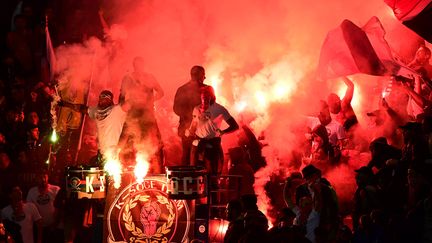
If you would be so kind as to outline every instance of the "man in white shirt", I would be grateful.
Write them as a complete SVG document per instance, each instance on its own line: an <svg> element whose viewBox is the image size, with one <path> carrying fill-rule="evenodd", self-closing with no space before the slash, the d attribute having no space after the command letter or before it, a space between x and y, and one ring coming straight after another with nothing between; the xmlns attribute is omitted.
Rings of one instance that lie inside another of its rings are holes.
<svg viewBox="0 0 432 243"><path fill-rule="evenodd" d="M130 108L130 106L126 100L123 103L115 105L113 102L113 96L112 92L108 90L105 90L100 93L98 102L97 106L88 108L88 110L86 106L71 104L66 102L61 102L59 105L68 107L80 112L87 113L91 119L95 120L97 129L98 147L100 155L105 155L108 151L117 147L123 128L126 118L127 113Z"/></svg>
<svg viewBox="0 0 432 243"><path fill-rule="evenodd" d="M113 95L109 90L105 90L100 93L99 98L98 105L95 107L90 107L88 110L88 114L91 119L95 120L97 129L98 145L99 151L103 156L111 149L113 149L117 147L126 117L129 106L127 102L120 104L114 105L113 100Z"/></svg>
<svg viewBox="0 0 432 243"><path fill-rule="evenodd" d="M238 129L239 127L236 121L229 113L226 108L216 102L216 98L213 89L210 87L201 87L201 104L195 107L192 114L192 122L190 128L186 130L185 135L188 137L192 135L196 136L198 140L193 146L191 154L191 164L193 165L198 161L205 164L210 174L218 174L220 173L219 169L222 168L218 165L223 161L223 153L221 145L221 135L232 132ZM228 124L228 128L221 130L222 121L224 121Z"/></svg>
<svg viewBox="0 0 432 243"><path fill-rule="evenodd" d="M33 203L37 208L39 212L42 217L43 235L44 242L53 242L56 233L55 230L57 226L58 222L56 222L57 212L54 206L54 201L56 196L60 189L60 187L55 185L48 184L48 173L40 173L37 178L37 186L30 189L27 195L27 202ZM51 241L48 239L52 239Z"/></svg>
<svg viewBox="0 0 432 243"><path fill-rule="evenodd" d="M36 207L33 203L27 203L23 202L22 197L22 190L17 186L11 189L10 196L11 204L1 210L1 215L2 221L8 221L12 223L17 224L21 227L20 232L23 243L42 243L42 218L38 211ZM33 234L33 227L34 223L37 227L37 238L35 242ZM16 243L18 241L15 239ZM19 235L17 236L14 237L19 237Z"/></svg>

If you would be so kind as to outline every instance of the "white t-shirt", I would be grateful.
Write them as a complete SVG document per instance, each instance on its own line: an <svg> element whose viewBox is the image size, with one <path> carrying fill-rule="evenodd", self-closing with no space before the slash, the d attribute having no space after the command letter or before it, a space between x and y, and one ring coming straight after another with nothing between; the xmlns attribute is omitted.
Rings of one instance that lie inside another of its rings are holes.
<svg viewBox="0 0 432 243"><path fill-rule="evenodd" d="M329 142L333 145L337 145L338 144L338 140L341 140L346 138L346 134L344 129L342 125L338 122L332 119L332 121L328 124L324 127L326 127L329 138Z"/></svg>
<svg viewBox="0 0 432 243"><path fill-rule="evenodd" d="M34 243L33 230L33 223L41 219L41 217L36 207L33 203L24 203L23 205L23 209L24 215L21 217L15 217L13 214L13 210L10 204L9 206L8 206L2 209L1 214L1 218L3 219L7 219L16 223L20 225L21 227L21 233L23 241L23 243Z"/></svg>
<svg viewBox="0 0 432 243"><path fill-rule="evenodd" d="M197 122L197 126L195 134L201 138L212 138L216 137L216 131L221 128L222 121L226 121L233 117L229 113L226 108L217 103L213 103L205 112L200 112L200 106L196 106L193 111L193 120Z"/></svg>
<svg viewBox="0 0 432 243"><path fill-rule="evenodd" d="M97 129L98 143L99 149L103 155L109 148L115 148L118 144L119 140L127 114L121 107L120 105L114 105L111 111L104 119L100 120L96 119L97 107L90 107L88 113L90 118L95 120Z"/></svg>
<svg viewBox="0 0 432 243"><path fill-rule="evenodd" d="M334 119L333 120L333 117L331 122L325 126L326 128L329 139L329 142L333 145L337 145L338 140L344 139L346 138L346 134L345 130L341 124ZM317 126L321 124L318 118L316 117L308 117L307 116L306 121L307 126L313 129Z"/></svg>
<svg viewBox="0 0 432 243"><path fill-rule="evenodd" d="M49 226L53 224L55 219L54 216L55 211L54 202L55 198L57 194L60 189L60 187L53 185L48 184L48 186L47 193L41 194L39 191L38 187L34 187L30 189L27 195L27 202L30 202L35 204L43 220L43 225L44 227Z"/></svg>
<svg viewBox="0 0 432 243"><path fill-rule="evenodd" d="M320 120L316 117L310 116L306 116L305 118L306 126L310 128L312 131L316 126L321 125Z"/></svg>

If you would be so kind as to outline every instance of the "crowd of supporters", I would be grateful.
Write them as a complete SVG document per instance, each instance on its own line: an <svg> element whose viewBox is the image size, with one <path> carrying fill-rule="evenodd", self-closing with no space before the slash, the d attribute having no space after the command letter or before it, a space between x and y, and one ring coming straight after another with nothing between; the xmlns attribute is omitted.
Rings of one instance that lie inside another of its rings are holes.
<svg viewBox="0 0 432 243"><path fill-rule="evenodd" d="M377 135L372 141L362 141L370 146L357 146L358 141L354 138L358 123L350 104L352 96L353 83L346 79L348 93L343 99L331 94L328 100L321 102L319 115L308 120L307 139L299 138L302 149L302 158L298 171L290 172L288 178L283 178L285 188L276 187L273 197L281 199L275 210L278 214L272 228L263 212L258 211L256 196L252 195L253 175L263 164L259 146L254 139L244 144L239 142L241 153L232 149L230 174L242 175L244 179L240 193L242 197L228 202L226 219L230 222L225 238L225 242L375 242L432 242L431 160L432 148L432 107L429 59L431 55L428 48L421 46L412 62L406 64L420 75L412 78L394 77L391 95L397 96L397 106L383 99L378 110L368 113L373 121L373 129ZM54 45L62 43L78 43L92 35L100 36L103 29L95 25L82 24L88 21L98 24L97 15L87 15L88 9L97 8L97 4L92 1L62 1L61 5L54 1L5 1L1 3L0 56L0 206L2 210L3 224L16 242L29 242L28 234L34 235L32 229L22 236L7 219L10 214L18 221L20 216L28 215L29 225L35 224L36 240L47 242L62 242L63 225L58 220L65 203L57 197L61 185L61 173L50 175L52 185L48 183L47 173L51 173L56 160L53 151L68 151L67 147L57 148L49 139L52 133L52 121L51 106L54 84L50 78L45 45L45 25L48 24ZM331 181L323 176L325 170L348 159L344 151L355 148L360 150L366 148L371 154L370 162L355 169L357 187L348 213L341 214L337 193ZM19 216L9 212L14 206L19 205ZM254 134L245 126L242 131L250 137ZM70 159L76 155L65 153L63 160ZM65 11L72 11L72 18L66 18ZM346 222L346 215L351 215L352 223ZM0 237L0 242L7 240ZM76 222L82 225L83 220Z"/></svg>

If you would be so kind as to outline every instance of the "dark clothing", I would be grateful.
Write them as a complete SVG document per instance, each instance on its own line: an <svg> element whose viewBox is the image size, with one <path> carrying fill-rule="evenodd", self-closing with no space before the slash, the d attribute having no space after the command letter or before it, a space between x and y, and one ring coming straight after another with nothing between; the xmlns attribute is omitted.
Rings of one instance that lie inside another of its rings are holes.
<svg viewBox="0 0 432 243"><path fill-rule="evenodd" d="M247 210L244 214L244 220L245 230L248 232L252 232L256 231L263 232L267 232L268 228L268 220L266 217L260 210L256 209L255 210L251 209L253 210Z"/></svg>
<svg viewBox="0 0 432 243"><path fill-rule="evenodd" d="M223 159L223 152L221 144L221 140L222 139L219 137L208 139L200 139L197 147L192 145L191 156L193 160L193 164L200 166L205 166L211 175L221 174L219 170L221 168L220 164L222 163Z"/></svg>
<svg viewBox="0 0 432 243"><path fill-rule="evenodd" d="M320 227L324 229L329 233L329 237L333 237L334 232L337 228L338 222L339 221L338 216L338 199L335 191L334 190L325 178L321 178L321 197L322 203L320 214ZM311 196L307 183L304 183L296 188L296 202L298 206L301 198L305 196Z"/></svg>
<svg viewBox="0 0 432 243"><path fill-rule="evenodd" d="M259 170L261 168L266 166L266 162L264 157L262 155L262 146L251 129L248 126L244 125L241 128L240 133L240 137L238 142L240 146L244 148L247 154L248 158L248 162L251 166L254 171L255 172Z"/></svg>
<svg viewBox="0 0 432 243"><path fill-rule="evenodd" d="M358 187L355 193L354 198L354 210L352 218L353 218L353 229L357 229L359 222L360 217L365 214L369 214L375 209L379 209L380 207L380 203L379 199L380 199L377 195L378 191L375 187L371 185L366 185L368 186L364 186Z"/></svg>
<svg viewBox="0 0 432 243"><path fill-rule="evenodd" d="M327 185L323 183L321 183L322 205L322 206L320 214L320 227L325 227L323 228L329 230L334 230L335 228L333 227L337 227L338 223L338 201L336 193L332 187Z"/></svg>
<svg viewBox="0 0 432 243"><path fill-rule="evenodd" d="M224 237L224 243L237 243L241 238L244 234L245 232L243 218L239 218L229 223L227 230Z"/></svg>
<svg viewBox="0 0 432 243"><path fill-rule="evenodd" d="M310 242L302 233L298 232L298 229L292 226L287 226L283 227L273 227L273 228L269 230L268 235L270 240L266 242L283 243L289 243L293 242L298 243L310 243Z"/></svg>
<svg viewBox="0 0 432 243"><path fill-rule="evenodd" d="M11 237L15 243L22 243L23 241L21 233L21 226L17 223L14 222L4 218L3 223L6 230L11 236Z"/></svg>
<svg viewBox="0 0 432 243"><path fill-rule="evenodd" d="M372 158L370 162L368 163L368 167L372 168L373 167L377 167L375 168L380 169L384 167L387 160L392 159L400 159L402 154L400 149L397 148L390 145L384 144L375 144L373 149L376 150L373 154L372 152Z"/></svg>
<svg viewBox="0 0 432 243"><path fill-rule="evenodd" d="M16 181L17 177L16 176L15 171L12 165L10 165L6 168L0 170L0 208L2 208L6 207L9 203L9 198L8 194L11 188L17 184L18 184Z"/></svg>
<svg viewBox="0 0 432 243"><path fill-rule="evenodd" d="M430 158L429 153L428 145L426 141L424 139L418 138L416 139L412 139L412 141L406 143L402 150L402 156L401 160L407 164L409 168L420 168L423 166L426 159Z"/></svg>
<svg viewBox="0 0 432 243"><path fill-rule="evenodd" d="M174 104L173 109L175 113L179 116L179 121L178 134L182 140L182 150L183 148L182 157L182 165L189 165L190 159L190 151L192 140L184 136L186 129L190 126L192 119L192 113L194 108L201 103L200 88L209 86L192 80L177 89L174 100Z"/></svg>
<svg viewBox="0 0 432 243"><path fill-rule="evenodd" d="M355 116L348 117L345 121L343 125L344 129L347 131L352 127L357 124L358 124L358 121L356 116L354 115Z"/></svg>

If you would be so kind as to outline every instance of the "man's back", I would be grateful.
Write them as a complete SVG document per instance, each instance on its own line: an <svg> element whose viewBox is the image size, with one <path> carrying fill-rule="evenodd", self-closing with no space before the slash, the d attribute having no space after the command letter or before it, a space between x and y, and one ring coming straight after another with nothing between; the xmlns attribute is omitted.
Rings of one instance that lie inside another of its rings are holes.
<svg viewBox="0 0 432 243"><path fill-rule="evenodd" d="M195 106L199 105L201 103L200 88L208 85L202 84L194 81L190 81L178 88L175 95L173 111L180 117L179 134L184 134L185 129L188 128L192 120L192 112Z"/></svg>

